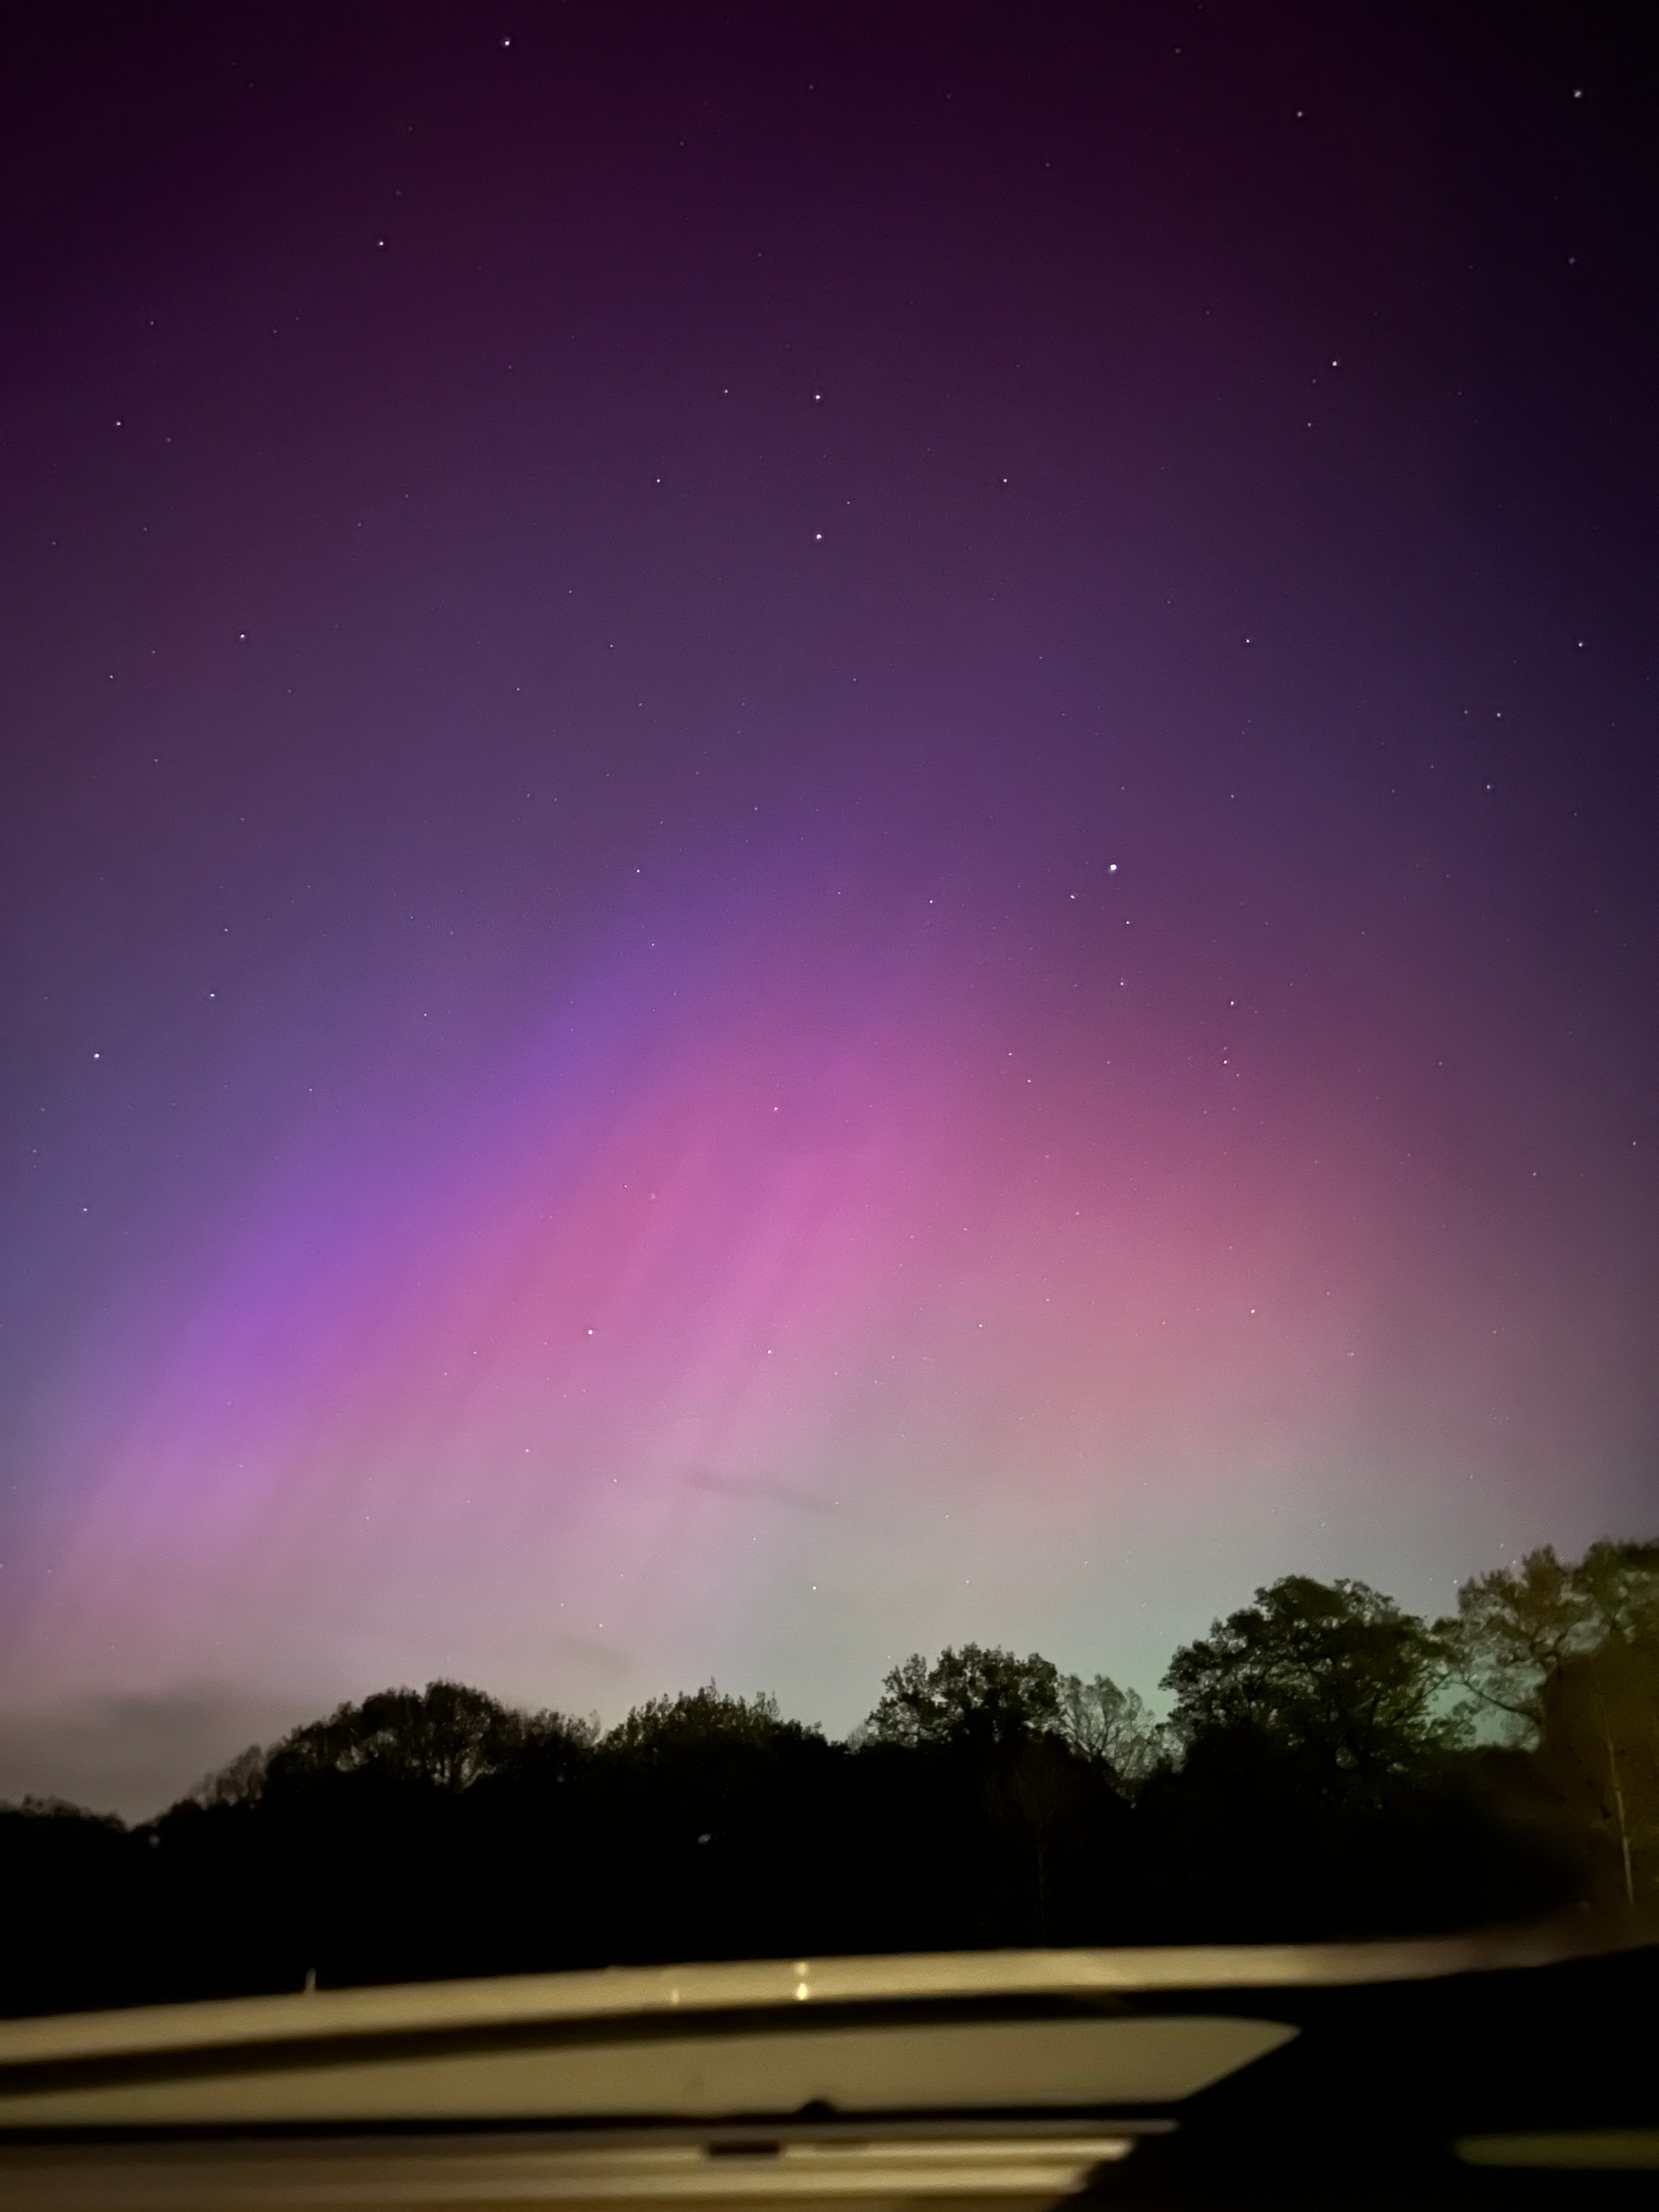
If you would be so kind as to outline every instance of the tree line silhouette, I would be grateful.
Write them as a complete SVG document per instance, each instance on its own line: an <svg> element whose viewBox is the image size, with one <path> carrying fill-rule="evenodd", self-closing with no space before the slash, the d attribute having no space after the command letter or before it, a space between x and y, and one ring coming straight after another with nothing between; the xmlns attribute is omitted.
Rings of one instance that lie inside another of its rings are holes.
<svg viewBox="0 0 1659 2212"><path fill-rule="evenodd" d="M1284 1576L1170 1659L1166 1719L1105 1676L1063 1675L1049 1660L969 1644L894 1668L869 1718L843 1742L781 1715L775 1700L702 1688L641 1705L614 1729L555 1712L525 1713L452 1681L382 1692L244 1753L156 1819L136 1826L50 1801L0 1808L0 1855L11 1929L0 1956L0 2008L13 2013L292 1988L687 1959L1024 1945L1311 1939L1434 1932L1583 1905L1636 1911L1659 1900L1659 1542L1604 1541L1565 1564L1547 1547L1464 1584L1455 1615L1430 1623L1361 1582Z"/></svg>

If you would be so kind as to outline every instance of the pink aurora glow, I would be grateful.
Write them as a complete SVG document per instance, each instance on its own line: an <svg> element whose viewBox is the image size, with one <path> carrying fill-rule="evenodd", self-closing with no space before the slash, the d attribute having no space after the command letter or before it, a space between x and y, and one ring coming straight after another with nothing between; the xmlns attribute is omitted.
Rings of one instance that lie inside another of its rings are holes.
<svg viewBox="0 0 1659 2212"><path fill-rule="evenodd" d="M846 1725L890 1646L970 1633L1065 1644L1072 1663L1149 1666L1133 1631L1149 1586L1195 1585L1200 1605L1280 1565L1281 1503L1329 1522L1334 1551L1354 1515L1409 1516L1422 1482L1486 1464L1483 1390L1508 1389L1480 1282L1459 1274L1445 1164L1429 1159L1407 1199L1389 1187L1395 1138L1359 1127L1331 1079L1289 1081L1127 974L1109 980L1083 1021L1044 1001L1031 963L994 974L974 915L924 900L875 939L849 932L834 869L804 884L780 861L750 885L767 927L668 907L641 945L600 956L548 1015L441 1105L295 1132L251 1206L185 1283L174 1326L141 1376L110 1389L109 1345L94 1334L45 1427L51 1449L100 1469L64 1525L58 1570L11 1658L15 1680L39 1695L118 1678L141 1690L209 1677L328 1698L384 1679L454 1670L533 1699L607 1706L690 1678L769 1679Z"/></svg>

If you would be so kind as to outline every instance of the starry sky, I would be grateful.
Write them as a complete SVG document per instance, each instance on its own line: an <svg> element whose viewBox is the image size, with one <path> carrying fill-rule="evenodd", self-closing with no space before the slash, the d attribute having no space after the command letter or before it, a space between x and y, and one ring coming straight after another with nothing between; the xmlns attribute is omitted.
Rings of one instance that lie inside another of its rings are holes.
<svg viewBox="0 0 1659 2212"><path fill-rule="evenodd" d="M1361 1575L1424 1609L1527 1546L1659 1529L1654 694L1655 33L1641 11L1559 6L536 7L60 7L12 20L3 80L3 1040L0 1307L0 1796L45 1789L143 1814L252 1739L388 1683L454 1674L512 1699L618 1717L636 1698L713 1678L843 1732L904 1654L975 1637L1152 1689L1171 1647L1281 1571Z"/></svg>

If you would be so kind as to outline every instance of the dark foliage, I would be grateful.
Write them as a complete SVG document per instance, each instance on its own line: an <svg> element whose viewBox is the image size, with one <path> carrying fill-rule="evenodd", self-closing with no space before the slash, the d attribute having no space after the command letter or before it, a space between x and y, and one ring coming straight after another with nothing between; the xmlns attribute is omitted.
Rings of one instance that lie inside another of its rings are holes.
<svg viewBox="0 0 1659 2212"><path fill-rule="evenodd" d="M869 1721L845 1744L714 1686L641 1705L611 1732L552 1713L522 1714L455 1683L385 1692L245 1754L141 1829L48 1802L0 1809L0 1871L13 1904L11 1939L0 1959L0 2009L18 2012L335 1984L684 1959L995 1946L1375 1936L1512 1920L1583 1900L1638 1904L1659 1880L1659 1547L1601 1544L1573 1567L1545 1553L1468 1586L1458 1617L1430 1626L1361 1583L1285 1577L1173 1657L1168 1724L1103 1676L1086 1686L1042 1660L971 1645L895 1668Z"/></svg>
<svg viewBox="0 0 1659 2212"><path fill-rule="evenodd" d="M7 1940L0 1958L0 2001L9 2012L73 2009L139 1995L154 1986L155 1960L149 1941L155 1883L154 1851L144 1832L129 1832L118 1821L52 1802L30 1799L19 1808L0 1807L0 1873L9 1905Z"/></svg>

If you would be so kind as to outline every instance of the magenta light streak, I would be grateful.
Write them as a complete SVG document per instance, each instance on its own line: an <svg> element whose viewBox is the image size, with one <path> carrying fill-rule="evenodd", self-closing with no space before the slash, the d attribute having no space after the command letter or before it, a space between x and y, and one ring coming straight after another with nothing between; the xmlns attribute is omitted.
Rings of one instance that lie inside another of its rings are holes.
<svg viewBox="0 0 1659 2212"><path fill-rule="evenodd" d="M1270 1524L1285 1481L1368 1498L1392 1465L1456 1453L1470 1369L1407 1407L1389 1386L1389 1338L1433 1334L1420 1299L1433 1171L1415 1214L1379 1187L1383 1151L1342 1133L1336 1103L1304 1084L1275 1115L1212 1122L1178 1079L1194 1041L1142 991L1121 988L1095 1024L1045 1024L1014 981L993 988L975 960L974 916L922 904L878 945L842 943L833 893L791 887L788 854L757 878L767 927L735 928L683 900L651 923L675 957L612 951L470 1086L464 1108L301 1132L188 1290L183 1325L139 1386L96 1403L101 1345L83 1349L94 1403L58 1412L57 1450L95 1453L100 1474L66 1528L57 1574L10 1659L14 1679L37 1697L119 1679L141 1690L199 1679L283 1684L303 1698L452 1668L526 1697L607 1704L715 1670L800 1674L827 1644L867 1675L872 1642L1021 1627L1036 1607L1073 1621L1106 1590L1121 1613L1137 1550L1180 1528L1207 1554L1220 1530ZM1325 1150L1328 1208L1289 1170Z"/></svg>

